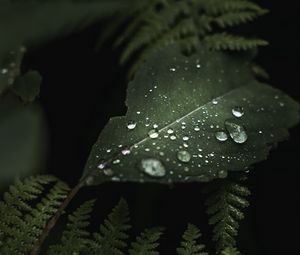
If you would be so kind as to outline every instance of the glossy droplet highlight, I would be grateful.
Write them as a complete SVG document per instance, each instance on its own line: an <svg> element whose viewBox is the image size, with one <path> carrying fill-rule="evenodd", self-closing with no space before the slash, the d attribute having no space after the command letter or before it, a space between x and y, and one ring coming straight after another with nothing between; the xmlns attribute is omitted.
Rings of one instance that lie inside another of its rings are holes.
<svg viewBox="0 0 300 255"><path fill-rule="evenodd" d="M237 106L232 109L232 113L235 117L239 118L243 116L244 115L244 111L243 107Z"/></svg>
<svg viewBox="0 0 300 255"><path fill-rule="evenodd" d="M172 129L168 129L167 132L169 134L173 134L174 132L174 130Z"/></svg>
<svg viewBox="0 0 300 255"><path fill-rule="evenodd" d="M158 138L159 134L157 130L158 129L153 129L148 132L148 136L153 139Z"/></svg>
<svg viewBox="0 0 300 255"><path fill-rule="evenodd" d="M136 129L135 128L137 124L136 122L131 121L127 124L127 128L130 130Z"/></svg>
<svg viewBox="0 0 300 255"><path fill-rule="evenodd" d="M227 120L226 122L225 120L225 126L230 135L234 142L241 144L246 142L248 138L247 134L244 127L241 125L235 123L231 121Z"/></svg>
<svg viewBox="0 0 300 255"><path fill-rule="evenodd" d="M191 158L191 155L188 151L182 150L177 152L177 156L178 160L185 163L189 162Z"/></svg>
<svg viewBox="0 0 300 255"><path fill-rule="evenodd" d="M122 151L122 155L129 155L131 153L130 149L123 149Z"/></svg>
<svg viewBox="0 0 300 255"><path fill-rule="evenodd" d="M219 131L215 133L215 135L216 139L222 142L226 141L228 139L228 135L223 131Z"/></svg>
<svg viewBox="0 0 300 255"><path fill-rule="evenodd" d="M154 178L160 178L165 176L166 174L166 170L162 162L156 159L148 158L150 159L144 159L140 161L139 167L142 172Z"/></svg>

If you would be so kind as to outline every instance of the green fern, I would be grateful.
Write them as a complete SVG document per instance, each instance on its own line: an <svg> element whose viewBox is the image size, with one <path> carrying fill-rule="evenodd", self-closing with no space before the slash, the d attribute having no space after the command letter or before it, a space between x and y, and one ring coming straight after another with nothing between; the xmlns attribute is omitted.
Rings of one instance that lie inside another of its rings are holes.
<svg viewBox="0 0 300 255"><path fill-rule="evenodd" d="M236 247L236 242L235 238L238 233L239 224L238 222L244 218L244 214L241 209L246 208L249 204L245 197L250 195L250 190L239 183L246 180L246 175L237 173L237 175L231 176L217 183L210 184L206 190L206 192L212 193L206 202L206 204L208 207L207 213L211 216L209 222L210 224L214 226L213 232L214 234L213 240L216 241L216 249L218 254L222 254L225 249L232 248Z"/></svg>
<svg viewBox="0 0 300 255"><path fill-rule="evenodd" d="M198 240L201 236L200 230L195 226L191 224L188 224L187 230L184 233L182 237L183 241L181 243L181 247L179 248L177 248L177 254L180 255L208 255L208 253L202 251L205 247L205 245L199 244L197 244L197 238Z"/></svg>
<svg viewBox="0 0 300 255"><path fill-rule="evenodd" d="M162 228L150 228L152 229L147 229L143 232L136 239L136 241L131 244L131 248L129 251L129 255L158 255L160 254L156 250L159 245L158 241L159 239L162 234Z"/></svg>
<svg viewBox="0 0 300 255"><path fill-rule="evenodd" d="M69 223L67 225L66 229L63 233L60 244L57 244L50 247L48 253L50 255L62 255L77 254L81 254L86 250L90 235L88 231L84 229L90 225L89 220L95 201L96 200L89 200L82 204L73 214L68 216Z"/></svg>
<svg viewBox="0 0 300 255"><path fill-rule="evenodd" d="M211 50L246 50L267 45L266 41L259 39L251 39L241 36L227 34L222 30L252 21L258 17L269 12L256 4L246 0L183 0L142 0L139 6L134 6L133 10L130 14L132 18L122 35L116 39L115 46L124 46L120 61L123 65L130 60L134 60L130 71L130 75L134 74L141 62L148 58L149 55L168 44L174 42L180 42L182 46L182 50L187 53L193 52L199 43L204 42ZM119 19L118 24L122 24Z"/></svg>
<svg viewBox="0 0 300 255"><path fill-rule="evenodd" d="M226 248L226 249L222 251L221 255L241 255L241 254L236 248L232 248L232 247L230 248Z"/></svg>
<svg viewBox="0 0 300 255"><path fill-rule="evenodd" d="M128 225L129 219L129 213L128 206L125 200L121 199L117 206L113 210L112 212L100 227L100 233L93 233L93 239L89 241L88 250L89 248L89 254L93 254L97 255L101 254L106 255L106 254L113 255L123 255L122 249L127 246L126 241L128 237L127 231L130 229L130 225Z"/></svg>
<svg viewBox="0 0 300 255"><path fill-rule="evenodd" d="M67 194L69 190L67 185L53 177L49 176L38 176L34 177L30 177L21 182L18 178L15 182L15 184L10 186L9 191L4 194L3 201L0 201L0 212L1 216L0 223L0 254L6 255L25 254L30 251L34 244L38 239L44 228L47 222L56 211ZM50 184L54 183L48 192L44 195L46 185ZM40 200L41 195L43 198Z"/></svg>

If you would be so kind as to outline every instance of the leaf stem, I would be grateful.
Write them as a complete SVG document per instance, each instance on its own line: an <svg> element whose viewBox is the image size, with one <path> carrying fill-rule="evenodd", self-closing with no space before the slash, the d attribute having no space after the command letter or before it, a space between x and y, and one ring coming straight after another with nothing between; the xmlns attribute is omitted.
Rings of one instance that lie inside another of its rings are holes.
<svg viewBox="0 0 300 255"><path fill-rule="evenodd" d="M88 176L84 176L86 177L81 178L76 186L70 191L68 195L57 210L53 217L49 220L40 237L36 243L34 245L30 253L28 254L32 255L36 255L39 254L41 248L45 240L54 226L55 226L58 220L64 211L65 209L78 192L83 186L85 181Z"/></svg>

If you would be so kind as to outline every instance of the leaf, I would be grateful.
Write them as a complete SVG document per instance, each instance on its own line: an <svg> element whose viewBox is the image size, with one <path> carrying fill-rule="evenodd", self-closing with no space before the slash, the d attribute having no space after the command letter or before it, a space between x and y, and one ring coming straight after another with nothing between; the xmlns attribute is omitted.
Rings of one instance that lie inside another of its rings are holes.
<svg viewBox="0 0 300 255"><path fill-rule="evenodd" d="M12 88L12 91L22 99L22 101L28 103L28 102L32 102L39 96L40 90L40 86L42 79L41 75L36 71L29 71L24 75L16 79L15 83Z"/></svg>
<svg viewBox="0 0 300 255"><path fill-rule="evenodd" d="M250 65L251 61L250 54L233 54L209 51L204 48L199 48L197 54L187 57L181 54L178 46L171 45L154 55L144 64L140 68L133 81L129 83L126 102L128 109L126 116L112 118L101 133L98 140L94 146L87 162L84 175L91 175L87 180L87 185L93 185L108 181L156 182L161 183L186 182L206 182L216 178L225 178L227 172L244 170L255 163L266 159L271 148L278 142L288 138L288 129L297 123L299 119L299 104L289 97L278 90L255 80Z"/></svg>

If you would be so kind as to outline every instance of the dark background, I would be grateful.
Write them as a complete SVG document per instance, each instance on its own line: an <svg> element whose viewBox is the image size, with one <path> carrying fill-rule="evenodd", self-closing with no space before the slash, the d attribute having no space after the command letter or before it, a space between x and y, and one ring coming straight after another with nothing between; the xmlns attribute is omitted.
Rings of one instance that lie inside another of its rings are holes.
<svg viewBox="0 0 300 255"><path fill-rule="evenodd" d="M80 176L91 147L96 140L99 133L110 117L125 114L126 70L118 65L118 50L112 50L110 41L98 52L94 51L95 42L100 32L106 27L102 24L98 24L82 32L52 42L26 55L26 66L39 70L44 78L40 100L46 111L50 134L50 150L47 165L47 172L55 175L74 186ZM271 154L267 161L257 164L251 173L248 183L252 192L251 205L246 212L246 220L242 221L239 245L243 255L275 255L280 254L295 255L299 254L299 161L298 157L299 141L299 126L291 130L291 140L282 143ZM99 224L123 195L130 205L134 236L145 227L161 225L168 227L163 238L161 249L164 254L173 254L188 221L201 227L204 242L210 240L210 229L207 224L204 205L204 197L201 193L201 184L176 185L172 188L153 184L114 184L110 183L97 187L83 189L71 204L71 210L87 199L97 197L98 201L93 218L95 225ZM299 101L299 38L298 29L299 1L271 1L263 0L261 5L270 9L271 13L249 26L241 27L243 32L265 38L271 43L269 47L261 49L256 61L265 67L271 76L270 83Z"/></svg>

